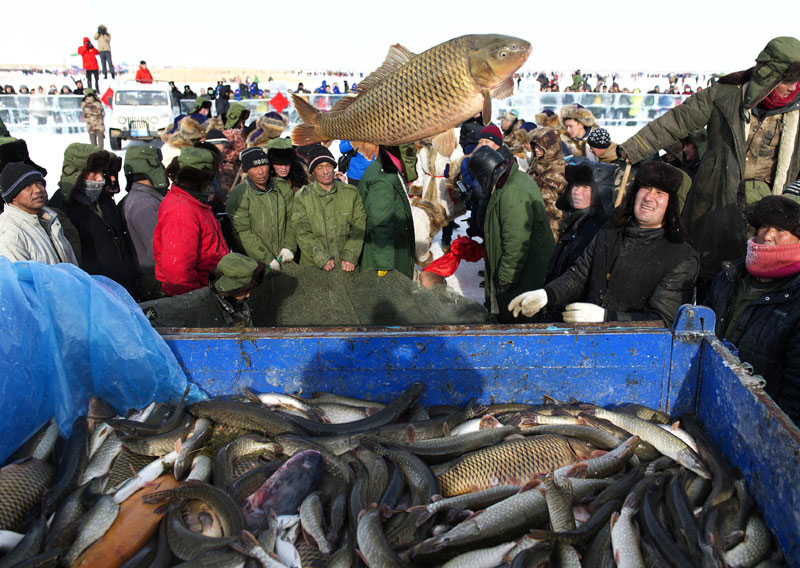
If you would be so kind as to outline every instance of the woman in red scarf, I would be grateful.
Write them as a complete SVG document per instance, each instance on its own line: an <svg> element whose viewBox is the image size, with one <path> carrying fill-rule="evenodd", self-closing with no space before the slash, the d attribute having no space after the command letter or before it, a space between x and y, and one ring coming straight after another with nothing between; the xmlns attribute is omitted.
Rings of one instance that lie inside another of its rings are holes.
<svg viewBox="0 0 800 568"><path fill-rule="evenodd" d="M716 331L717 336L734 344L738 350L740 359L749 362L757 373L766 379L766 391L796 423L800 424L800 188L793 184L780 196L767 196L757 203L749 216L748 223L756 229L755 236L748 240L746 257L733 262L724 262L722 271L713 282L706 303L713 308L717 316Z"/></svg>

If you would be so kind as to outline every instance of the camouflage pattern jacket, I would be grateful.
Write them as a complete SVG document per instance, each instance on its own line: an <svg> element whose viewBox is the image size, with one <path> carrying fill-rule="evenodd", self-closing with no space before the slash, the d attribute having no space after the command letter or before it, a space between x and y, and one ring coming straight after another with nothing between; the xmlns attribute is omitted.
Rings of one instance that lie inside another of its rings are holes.
<svg viewBox="0 0 800 568"><path fill-rule="evenodd" d="M82 102L81 106L88 132L101 133L105 132L104 119L104 111L102 102L96 97L91 95L87 95Z"/></svg>

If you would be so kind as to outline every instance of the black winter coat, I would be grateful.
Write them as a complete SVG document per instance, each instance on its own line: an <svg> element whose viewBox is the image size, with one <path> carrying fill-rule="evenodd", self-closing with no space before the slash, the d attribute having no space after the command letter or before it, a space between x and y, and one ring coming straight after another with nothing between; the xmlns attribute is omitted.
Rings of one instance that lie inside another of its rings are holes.
<svg viewBox="0 0 800 568"><path fill-rule="evenodd" d="M800 424L800 275L796 275L778 288L767 292L744 309L731 336L727 339L737 347L740 359L750 363L756 372L766 379L766 391L796 424ZM729 324L730 311L739 282L747 276L744 259L723 263L723 269L713 281L706 302L716 313L716 334L721 338Z"/></svg>
<svg viewBox="0 0 800 568"><path fill-rule="evenodd" d="M603 226L609 221L602 208L598 208L579 216L577 210L566 212L560 228L562 231L550 261L545 279L546 284L560 276L576 261Z"/></svg>
<svg viewBox="0 0 800 568"><path fill-rule="evenodd" d="M565 305L576 301L593 303L606 309L605 321L632 321L663 320L667 326L671 326L680 305L692 301L694 284L698 271L698 255L688 243L673 243L667 240L662 229L641 229L631 224L621 228L610 226L600 231L573 265L561 276L545 286L549 304Z"/></svg>

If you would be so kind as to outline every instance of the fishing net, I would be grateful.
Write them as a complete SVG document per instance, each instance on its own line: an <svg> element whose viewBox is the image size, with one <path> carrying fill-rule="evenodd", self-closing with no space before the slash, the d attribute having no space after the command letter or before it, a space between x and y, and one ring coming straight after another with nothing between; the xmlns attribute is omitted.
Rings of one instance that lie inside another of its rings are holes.
<svg viewBox="0 0 800 568"><path fill-rule="evenodd" d="M347 273L340 270L326 271L311 267L303 267L293 263L285 264L282 272L273 274L251 293L249 302L254 326L261 327L403 326L494 323L494 319L482 306L442 286L425 288L396 271L390 271L381 278L373 271Z"/></svg>

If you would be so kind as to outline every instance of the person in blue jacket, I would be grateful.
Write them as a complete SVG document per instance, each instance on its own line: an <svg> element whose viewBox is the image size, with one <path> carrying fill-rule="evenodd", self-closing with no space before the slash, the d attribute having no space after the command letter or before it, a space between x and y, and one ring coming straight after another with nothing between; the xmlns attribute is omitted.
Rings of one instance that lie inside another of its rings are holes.
<svg viewBox="0 0 800 568"><path fill-rule="evenodd" d="M349 184L357 186L367 167L375 160L369 159L360 152L356 151L353 147L351 142L347 140L341 140L339 146L339 150L342 155L348 152L353 152L353 155L350 159L345 173Z"/></svg>

